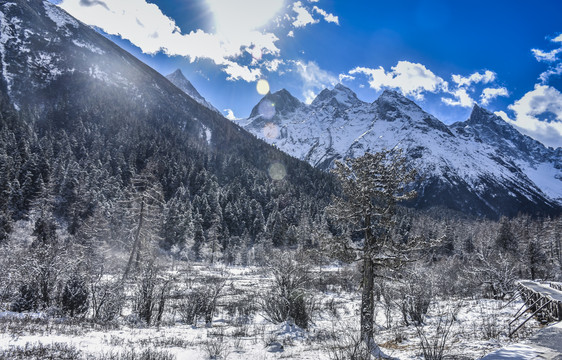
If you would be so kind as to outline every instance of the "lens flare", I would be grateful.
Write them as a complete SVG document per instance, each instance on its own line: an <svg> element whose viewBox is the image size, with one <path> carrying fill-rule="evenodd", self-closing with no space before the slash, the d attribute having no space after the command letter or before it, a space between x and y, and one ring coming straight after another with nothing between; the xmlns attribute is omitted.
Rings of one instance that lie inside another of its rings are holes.
<svg viewBox="0 0 562 360"><path fill-rule="evenodd" d="M268 100L263 100L258 106L258 111L261 116L266 119L271 119L276 113L275 105L270 101Z"/></svg>
<svg viewBox="0 0 562 360"><path fill-rule="evenodd" d="M268 81L264 79L259 79L261 80L258 80L256 87L257 92L261 95L265 95L270 91L270 87Z"/></svg>
<svg viewBox="0 0 562 360"><path fill-rule="evenodd" d="M263 134L265 138L271 139L275 139L277 138L279 134L279 130L278 126L272 123L268 123L264 126L263 130Z"/></svg>
<svg viewBox="0 0 562 360"><path fill-rule="evenodd" d="M278 162L274 162L276 163L271 164L269 168L269 176L274 180L283 180L286 176L287 174L286 169L284 165Z"/></svg>

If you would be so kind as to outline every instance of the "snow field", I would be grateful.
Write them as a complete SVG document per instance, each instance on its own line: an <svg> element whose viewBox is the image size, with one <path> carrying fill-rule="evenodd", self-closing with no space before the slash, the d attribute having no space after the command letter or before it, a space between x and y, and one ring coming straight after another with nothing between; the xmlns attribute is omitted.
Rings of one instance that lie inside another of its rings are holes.
<svg viewBox="0 0 562 360"><path fill-rule="evenodd" d="M176 359L245 359L335 359L337 347L351 347L357 341L360 297L359 292L353 289L351 275L355 269L342 267L313 267L312 273L318 280L309 290L315 302L311 325L305 331L288 322L273 324L266 320L260 310L260 297L273 283L267 269L217 266L187 265L179 263L172 273L176 281L161 325L147 327L130 315L125 315L110 326L105 326L62 318L50 318L45 313L19 314L6 311L0 313L0 351L37 346L58 346L65 344L79 352L83 358L94 359L121 355L132 352L157 351ZM438 342L444 324L453 319L445 342L444 353L466 359L477 359L492 351L536 332L539 325L533 321L512 340L507 337L507 323L520 306L520 301L506 305L505 301L482 299L453 299L432 301L422 325L405 325L398 299L385 303L382 298L377 304L375 321L377 330L376 340L386 354L402 359L422 359L420 343L421 336L427 338L430 345ZM227 279L212 324L207 326L201 319L196 325L185 325L181 315L181 293L205 285L213 278ZM341 283L330 281L340 277Z"/></svg>

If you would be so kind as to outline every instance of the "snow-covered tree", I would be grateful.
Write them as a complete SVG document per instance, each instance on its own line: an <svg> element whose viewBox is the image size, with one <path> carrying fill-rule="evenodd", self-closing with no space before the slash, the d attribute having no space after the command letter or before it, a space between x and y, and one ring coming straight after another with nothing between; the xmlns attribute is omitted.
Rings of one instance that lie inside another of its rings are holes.
<svg viewBox="0 0 562 360"><path fill-rule="evenodd" d="M160 241L161 228L163 221L162 217L163 197L161 185L151 172L152 170L149 168L142 173L136 176L132 179L128 202L130 210L127 221L132 239L132 244L128 261L123 274L123 280L125 280L133 266L138 268L144 253L151 253Z"/></svg>
<svg viewBox="0 0 562 360"><path fill-rule="evenodd" d="M373 154L369 153L344 163L337 161L334 172L341 184L342 195L334 198L328 210L333 220L341 224L351 225L353 229L363 232L363 238L360 242L348 240L344 243L335 244L338 248L353 253L362 264L362 277L361 281L362 295L360 319L361 337L374 354L382 354L374 341L374 281L377 273L390 267L398 267L410 258L412 251L417 250L417 242L413 241L408 242L398 241L390 235L395 225L395 215L398 202L413 198L416 193L408 188L416 174L415 170L409 169L401 150L393 149L378 152Z"/></svg>

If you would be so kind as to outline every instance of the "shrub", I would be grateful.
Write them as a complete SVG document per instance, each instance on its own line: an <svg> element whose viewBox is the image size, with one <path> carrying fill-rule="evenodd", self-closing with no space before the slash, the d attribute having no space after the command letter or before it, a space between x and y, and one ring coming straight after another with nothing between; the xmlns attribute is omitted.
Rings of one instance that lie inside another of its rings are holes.
<svg viewBox="0 0 562 360"><path fill-rule="evenodd" d="M11 306L11 310L17 312L21 312L35 310L37 307L37 300L38 302L37 294L37 290L33 287L29 285L25 284L20 286L19 293L17 297Z"/></svg>
<svg viewBox="0 0 562 360"><path fill-rule="evenodd" d="M226 279L219 277L212 277L207 279L207 286L203 288L196 288L186 295L184 299L180 302L179 307L180 315L185 323L189 325L197 325L197 322L201 319L205 320L206 324L210 325L216 312L218 301L222 295L222 291L226 284Z"/></svg>
<svg viewBox="0 0 562 360"><path fill-rule="evenodd" d="M298 263L294 259L288 258L282 258L274 263L270 268L274 281L272 288L266 294L261 297L260 306L263 312L265 318L274 323L280 323L290 320L303 329L306 329L311 321L311 315L316 306L315 300L307 290L310 282L310 273L307 267Z"/></svg>
<svg viewBox="0 0 562 360"><path fill-rule="evenodd" d="M406 283L400 290L402 295L401 297L400 306L404 322L407 326L411 323L418 325L422 324L427 313L433 297L433 292L432 285L429 278L423 274L411 274Z"/></svg>
<svg viewBox="0 0 562 360"><path fill-rule="evenodd" d="M73 277L65 284L61 298L61 308L63 312L71 317L84 314L88 309L89 305L88 296L89 298L89 293L84 281L77 277Z"/></svg>
<svg viewBox="0 0 562 360"><path fill-rule="evenodd" d="M328 349L328 355L330 360L369 360L373 359L371 352L364 341L360 338L359 334L347 333L342 336L338 336L338 338Z"/></svg>
<svg viewBox="0 0 562 360"><path fill-rule="evenodd" d="M138 352L133 349L130 349L118 352L112 351L107 353L103 353L97 356L93 360L174 360L177 358L172 354L168 353L167 351L155 350L148 348Z"/></svg>
<svg viewBox="0 0 562 360"><path fill-rule="evenodd" d="M207 354L209 360L226 360L229 353L229 345L225 338L224 333L220 333L216 334L216 336L208 339L205 343L205 350Z"/></svg>
<svg viewBox="0 0 562 360"><path fill-rule="evenodd" d="M433 331L429 332L423 326L419 325L416 326L417 333L420 338L420 344L423 356L425 360L440 360L444 359L445 349L448 341L452 326L458 314L460 307L452 309L441 309L437 315L438 319L437 324L435 324Z"/></svg>
<svg viewBox="0 0 562 360"><path fill-rule="evenodd" d="M50 344L34 343L26 343L25 346L21 346L11 347L8 349L0 352L0 360L17 360L21 359L32 360L71 360L82 359L81 352L72 345L64 343L54 343Z"/></svg>

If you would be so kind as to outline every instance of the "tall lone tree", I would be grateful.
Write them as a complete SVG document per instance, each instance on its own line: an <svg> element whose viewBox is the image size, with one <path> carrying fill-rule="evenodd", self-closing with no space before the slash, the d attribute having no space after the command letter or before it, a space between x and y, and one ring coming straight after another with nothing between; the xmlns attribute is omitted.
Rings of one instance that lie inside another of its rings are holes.
<svg viewBox="0 0 562 360"><path fill-rule="evenodd" d="M374 282L377 272L390 268L396 268L409 260L412 252L419 249L417 241L407 243L392 236L392 231L395 226L397 203L416 197L415 191L409 190L409 186L415 178L417 171L409 169L400 149L384 150L373 154L367 152L361 157L348 160L347 164L337 161L334 171L341 185L342 195L338 197L334 196L328 210L330 217L342 225L351 225L354 230L363 232L363 241L358 242L338 240L336 251L352 252L356 259L362 263L362 295L360 320L361 338L375 356L384 356L374 341Z"/></svg>
<svg viewBox="0 0 562 360"><path fill-rule="evenodd" d="M123 283L133 268L138 269L142 261L143 253L150 253L156 245L161 241L160 235L160 229L163 221L162 212L164 203L161 185L152 173L153 169L148 166L142 173L135 176L131 179L131 189L128 193L128 215L125 221L130 227L130 235L132 239L132 247L129 256L122 278Z"/></svg>

